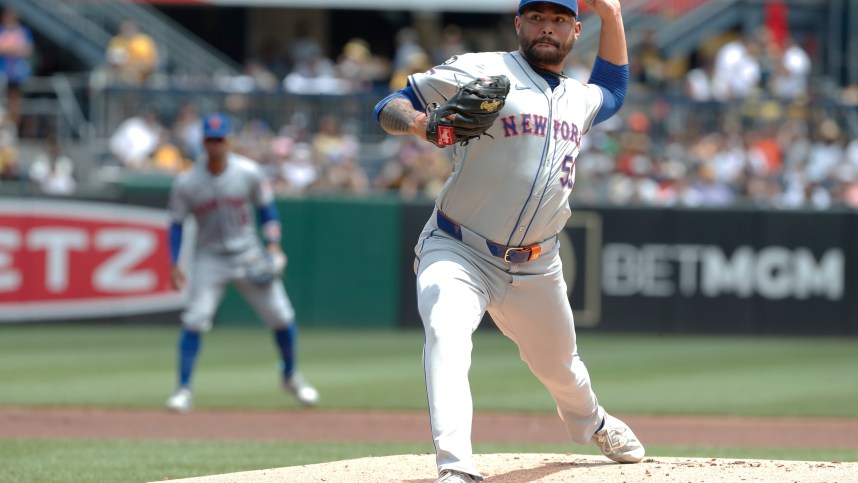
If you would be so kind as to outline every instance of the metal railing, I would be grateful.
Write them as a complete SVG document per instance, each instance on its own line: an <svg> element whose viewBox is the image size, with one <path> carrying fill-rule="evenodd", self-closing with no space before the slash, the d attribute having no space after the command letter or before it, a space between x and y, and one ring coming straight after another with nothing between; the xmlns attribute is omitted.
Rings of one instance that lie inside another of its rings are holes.
<svg viewBox="0 0 858 483"><path fill-rule="evenodd" d="M85 99L87 90L88 74L56 74L49 77L32 77L20 85L25 97L20 106L21 127L18 134L22 139L41 139L52 135L63 141L74 140L89 142L95 140L95 128L86 115L81 105Z"/></svg>
<svg viewBox="0 0 858 483"><path fill-rule="evenodd" d="M94 1L90 0L1 0L7 5L18 10L27 23L46 35L54 37L55 42L76 51L93 68L104 62L106 48L111 38L117 33L120 23L125 20L134 20L143 31L154 39L163 58L169 62L169 70L177 74L200 75L234 75L241 71L240 65L152 6L131 0Z"/></svg>
<svg viewBox="0 0 858 483"><path fill-rule="evenodd" d="M82 15L100 24L105 28L114 32L122 21L128 19L134 20L140 27L142 31L151 36L161 48L161 54L169 60L170 68L174 73L216 75L216 74L233 75L241 71L240 65L218 50L214 48L181 25L156 9L143 3L129 0L114 0L103 2L95 2L83 0L64 0ZM52 0L36 0L42 2Z"/></svg>
<svg viewBox="0 0 858 483"><path fill-rule="evenodd" d="M169 123L182 104L191 102L201 111L226 110L237 119L237 129L249 121L259 122L275 133L284 128L300 124L309 132L315 132L320 120L327 115L336 117L345 131L352 133L363 143L372 144L385 140L387 135L377 124L373 116L373 107L388 92L372 92L343 95L303 95L281 92L258 92L239 94L212 90L196 91L174 89L124 88L117 87L94 93L96 97L91 104L99 111L92 114L95 131L108 136L116 126L136 111L127 108L154 107L161 115L162 122ZM783 114L824 110L825 114L836 119L845 127L849 127L858 112L858 107L843 104L834 99L822 98L809 101L783 101L767 96L727 102L693 102L681 94L657 94L633 88L629 92L618 118L626 118L631 112L642 111L660 131L668 128L657 123L677 123L681 125L698 125L703 131L720 132L724 118L739 116L752 123L761 107L776 109ZM662 119L655 113L656 106L667 106L672 113L670 118ZM851 136L858 137L858 131L850 131Z"/></svg>

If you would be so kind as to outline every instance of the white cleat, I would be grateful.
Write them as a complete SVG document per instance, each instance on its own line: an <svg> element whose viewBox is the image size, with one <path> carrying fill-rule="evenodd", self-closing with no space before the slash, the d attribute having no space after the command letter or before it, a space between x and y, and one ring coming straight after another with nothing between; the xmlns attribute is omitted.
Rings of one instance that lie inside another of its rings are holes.
<svg viewBox="0 0 858 483"><path fill-rule="evenodd" d="M603 428L592 436L591 441L597 444L600 448L602 453L611 460L622 463L637 463L641 461L645 454L645 450L643 446L629 427L622 421L606 413L605 414L605 422Z"/></svg>
<svg viewBox="0 0 858 483"><path fill-rule="evenodd" d="M292 376L283 380L283 387L287 392L291 393L300 404L307 406L315 406L319 400L319 394L317 390L306 381L301 373L296 371Z"/></svg>
<svg viewBox="0 0 858 483"><path fill-rule="evenodd" d="M192 407L192 392L187 388L179 388L173 395L169 397L166 403L166 408L172 411L183 413L189 413Z"/></svg>
<svg viewBox="0 0 858 483"><path fill-rule="evenodd" d="M474 483L482 480L482 478L458 471L446 469L440 472L440 477L436 481L436 483Z"/></svg>

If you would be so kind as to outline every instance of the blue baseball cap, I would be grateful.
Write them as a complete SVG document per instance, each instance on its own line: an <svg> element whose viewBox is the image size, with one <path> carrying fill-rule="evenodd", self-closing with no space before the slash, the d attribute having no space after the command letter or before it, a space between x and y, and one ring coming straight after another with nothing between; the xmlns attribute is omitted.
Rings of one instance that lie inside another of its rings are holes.
<svg viewBox="0 0 858 483"><path fill-rule="evenodd" d="M550 3L558 5L569 9L576 18L578 17L578 5L577 0L521 0L520 5L519 3L518 13L521 14L524 7L530 4L537 3Z"/></svg>
<svg viewBox="0 0 858 483"><path fill-rule="evenodd" d="M203 122L203 134L204 138L208 138L221 139L227 137L230 133L231 129L229 117L221 113L213 113L205 116Z"/></svg>

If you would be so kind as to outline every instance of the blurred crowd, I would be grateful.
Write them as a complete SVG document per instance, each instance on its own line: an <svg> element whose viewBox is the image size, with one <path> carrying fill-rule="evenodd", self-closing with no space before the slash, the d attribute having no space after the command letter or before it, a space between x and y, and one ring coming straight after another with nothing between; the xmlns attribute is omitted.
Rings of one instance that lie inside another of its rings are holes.
<svg viewBox="0 0 858 483"><path fill-rule="evenodd" d="M658 46L656 31L645 31L630 53L631 87L624 106L619 115L596 127L583 139L572 203L642 204L660 206L719 207L741 204L780 208L845 206L858 209L858 139L841 112L858 109L858 90L840 89L839 109L829 109L832 91L823 91L814 79L813 52L781 25L765 24L754 32L731 31L705 41L690 59L669 58ZM369 143L361 131L377 128L371 118L371 106L349 107L344 100L341 115L331 111L305 112L297 107L280 126L267 116L255 116L252 109L226 107L235 117L234 150L263 164L281 196L300 196L315 192L358 194L389 192L407 199L435 197L452 170L450 152L410 137L379 136ZM307 29L288 45L264 42L258 53L246 59L241 75L214 79L222 92L346 96L370 93L373 99L404 86L408 75L426 70L472 48L458 25L444 25L437 47L427 49L416 29L406 26L395 35L395 49L389 58L374 51L368 41L355 37L329 56ZM201 110L214 107L187 98L167 111L153 104L134 105L128 115L109 133L103 162L130 172L177 173L190 167L202 153ZM14 16L4 15L0 36L0 52L5 59L8 96L0 123L0 179L27 179L46 193L67 194L75 192L75 166L57 139L48 139L38 157L21 164L13 161L16 118L14 86L27 77L9 74L9 66L27 59L33 36L19 31L14 49L4 32L23 28ZM92 73L93 85L153 86L163 82L168 54L133 21L123 22L105 52L104 66ZM565 69L566 75L586 82L595 52L574 51Z"/></svg>
<svg viewBox="0 0 858 483"><path fill-rule="evenodd" d="M333 115L321 116L312 130L310 119L302 113L297 113L283 126L272 126L260 119L236 120L236 130L231 140L233 151L256 161L262 165L272 180L275 191L282 196L300 196L309 192L363 195L373 192L396 190L405 198L435 195L452 169L448 153L416 139L386 142L381 150L385 158L375 170L367 169L361 158L361 144L357 136L344 128L340 117ZM169 124L162 122L157 110L150 107L122 122L111 136L108 144L110 161L126 169L141 172L177 173L189 168L202 153L202 114L195 104L189 102L180 106L178 113Z"/></svg>

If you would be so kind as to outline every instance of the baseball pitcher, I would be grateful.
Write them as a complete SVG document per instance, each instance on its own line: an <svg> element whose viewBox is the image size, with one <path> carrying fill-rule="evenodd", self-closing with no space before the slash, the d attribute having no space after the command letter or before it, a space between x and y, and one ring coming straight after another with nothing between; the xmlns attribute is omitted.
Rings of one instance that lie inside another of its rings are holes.
<svg viewBox="0 0 858 483"><path fill-rule="evenodd" d="M178 262L185 218L192 217L197 229L187 305L181 316L182 326L178 346L178 388L165 404L170 410L188 412L192 405L191 380L201 341L201 335L211 330L215 313L227 285L232 283L271 330L281 358L280 363L283 388L294 395L298 402L305 405L315 405L319 398L318 393L295 368L295 349L297 334L294 310L286 293L281 277L286 265L286 257L280 246L281 227L270 184L258 164L229 150L230 121L227 116L216 112L205 117L203 123L205 159L177 177L171 189L169 208L171 218L170 235L172 281L175 288L180 290L186 285L186 277ZM254 214L258 215L265 244L260 244Z"/></svg>
<svg viewBox="0 0 858 483"><path fill-rule="evenodd" d="M418 307L425 328L424 366L431 425L440 482L469 482L483 480L472 459L471 432L473 408L468 378L473 333L487 310L502 332L517 344L521 358L549 391L572 440L577 443L595 442L607 458L624 463L641 462L645 449L627 425L605 411L596 398L587 369L578 354L573 317L562 273L557 237L570 215L568 198L573 188L581 140L591 127L617 113L623 101L628 83L628 57L619 0L583 0L601 20L600 48L587 85L564 76L563 65L582 29L577 0L521 0L514 22L520 50L512 52L471 53L453 57L426 72L411 75L407 86L378 102L374 113L385 132L397 135L414 134L454 153L454 168L415 247Z"/></svg>

